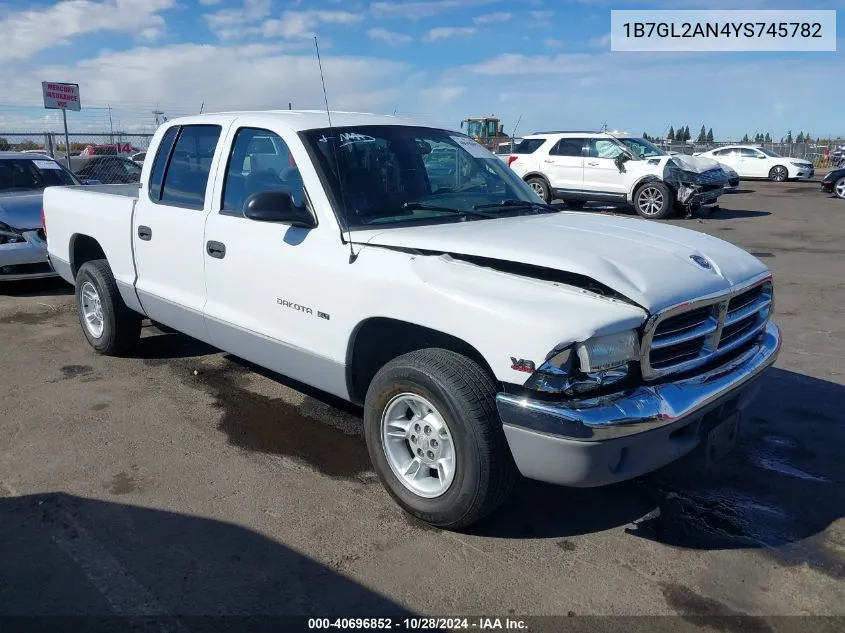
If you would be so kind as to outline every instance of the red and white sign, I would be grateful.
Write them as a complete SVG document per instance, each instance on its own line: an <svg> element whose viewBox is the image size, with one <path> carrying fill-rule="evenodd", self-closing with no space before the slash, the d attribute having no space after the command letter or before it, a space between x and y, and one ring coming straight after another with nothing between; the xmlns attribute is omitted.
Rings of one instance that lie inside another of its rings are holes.
<svg viewBox="0 0 845 633"><path fill-rule="evenodd" d="M78 84L47 82L42 82L44 105L45 109L60 109L76 111L81 111L81 104Z"/></svg>

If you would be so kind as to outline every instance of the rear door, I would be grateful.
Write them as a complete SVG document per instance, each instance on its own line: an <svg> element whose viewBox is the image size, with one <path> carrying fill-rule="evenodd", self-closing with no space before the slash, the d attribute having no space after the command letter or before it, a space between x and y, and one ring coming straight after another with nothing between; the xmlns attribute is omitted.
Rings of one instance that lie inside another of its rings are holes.
<svg viewBox="0 0 845 633"><path fill-rule="evenodd" d="M586 142L586 138L562 138L549 150L549 154L543 161L542 170L546 175L553 190L583 190L584 174L584 147Z"/></svg>
<svg viewBox="0 0 845 633"><path fill-rule="evenodd" d="M750 148L740 148L739 152L738 163L742 171L737 170L740 175L746 175L750 177L763 177L767 176L770 168L768 157L763 153Z"/></svg>
<svg viewBox="0 0 845 633"><path fill-rule="evenodd" d="M149 317L201 340L208 341L208 334L204 322L206 249L204 239L204 227L210 204L210 196L206 195L213 185L219 141L224 131L220 125L203 124L196 125L172 126L164 131L146 185L141 187L133 222L133 241L137 275L136 289L143 308Z"/></svg>
<svg viewBox="0 0 845 633"><path fill-rule="evenodd" d="M588 191L625 195L628 191L628 178L620 172L615 160L622 153L622 149L615 141L605 138L589 138L587 156L584 161L584 189Z"/></svg>

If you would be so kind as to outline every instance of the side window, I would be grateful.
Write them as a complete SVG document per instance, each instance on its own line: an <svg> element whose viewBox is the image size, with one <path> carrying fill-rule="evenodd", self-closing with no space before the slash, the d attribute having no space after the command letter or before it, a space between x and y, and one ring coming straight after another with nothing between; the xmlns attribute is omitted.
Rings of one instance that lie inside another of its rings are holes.
<svg viewBox="0 0 845 633"><path fill-rule="evenodd" d="M733 150L731 149L719 149L721 150L714 151L713 154L715 156L727 156L731 154Z"/></svg>
<svg viewBox="0 0 845 633"><path fill-rule="evenodd" d="M546 142L546 138L534 138L530 139L525 139L519 142L513 149L512 154L531 154L541 147Z"/></svg>
<svg viewBox="0 0 845 633"><path fill-rule="evenodd" d="M188 125L181 128L165 172L161 192L160 203L184 208L203 209L211 164L222 127L215 125Z"/></svg>
<svg viewBox="0 0 845 633"><path fill-rule="evenodd" d="M599 138L600 139L592 139L589 144L589 156L595 158L600 158L615 159L622 153L622 149L613 141Z"/></svg>
<svg viewBox="0 0 845 633"><path fill-rule="evenodd" d="M753 149L747 148L741 148L741 156L744 158L757 158L763 155L762 154Z"/></svg>
<svg viewBox="0 0 845 633"><path fill-rule="evenodd" d="M179 130L179 126L173 126L166 131L163 136L154 159L148 186L149 195L152 201L160 201L163 180L165 171L172 148Z"/></svg>
<svg viewBox="0 0 845 633"><path fill-rule="evenodd" d="M283 190L291 194L295 205L304 206L303 184L299 171L286 144L280 136L267 130L252 128L242 128L237 131L231 150L224 183L222 203L220 212L229 215L242 215L245 202L252 194L274 190Z"/></svg>
<svg viewBox="0 0 845 633"><path fill-rule="evenodd" d="M574 157L581 157L583 154L583 147L585 143L585 139L581 138L563 138L549 152L550 155Z"/></svg>

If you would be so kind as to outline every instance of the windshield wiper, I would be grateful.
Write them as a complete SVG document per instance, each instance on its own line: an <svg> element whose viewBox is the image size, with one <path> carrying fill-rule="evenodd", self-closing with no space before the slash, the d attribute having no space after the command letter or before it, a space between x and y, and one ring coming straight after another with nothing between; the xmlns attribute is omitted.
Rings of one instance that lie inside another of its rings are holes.
<svg viewBox="0 0 845 633"><path fill-rule="evenodd" d="M505 208L525 208L523 207L537 208L550 211L559 211L559 209L551 205L514 199L507 199L500 202L476 205L472 208L477 210L480 209Z"/></svg>
<svg viewBox="0 0 845 633"><path fill-rule="evenodd" d="M475 207L471 210L464 210L417 202L409 202L402 205L402 209L411 210L422 210L441 211L458 215L468 215L476 217L480 217L490 219L496 218L497 216L481 212L474 210L479 207Z"/></svg>

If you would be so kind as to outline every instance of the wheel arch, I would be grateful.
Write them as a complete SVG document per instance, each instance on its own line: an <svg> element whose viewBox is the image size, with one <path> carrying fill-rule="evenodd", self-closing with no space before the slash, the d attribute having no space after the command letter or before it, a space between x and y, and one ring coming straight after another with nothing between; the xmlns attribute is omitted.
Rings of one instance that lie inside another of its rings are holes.
<svg viewBox="0 0 845 633"><path fill-rule="evenodd" d="M353 403L362 404L370 384L378 370L391 360L401 355L422 349L431 348L447 349L465 356L476 362L495 382L499 383L490 365L476 347L464 340L453 335L417 324L389 317L378 316L366 319L357 325L351 334L347 351L346 372L347 385L350 399Z"/></svg>
<svg viewBox="0 0 845 633"><path fill-rule="evenodd" d="M87 262L98 259L107 259L104 250L98 241L94 238L86 234L75 233L70 237L69 250L70 265L72 274L75 279L80 267Z"/></svg>

